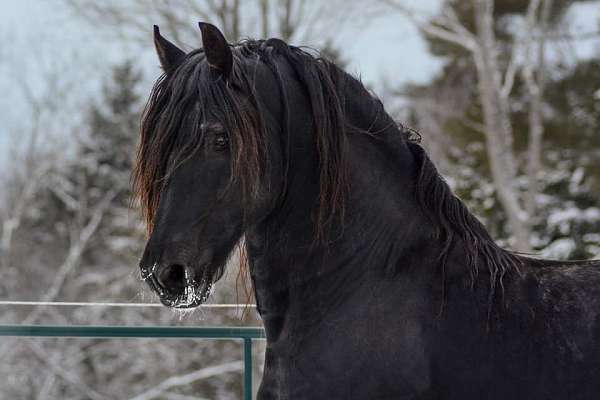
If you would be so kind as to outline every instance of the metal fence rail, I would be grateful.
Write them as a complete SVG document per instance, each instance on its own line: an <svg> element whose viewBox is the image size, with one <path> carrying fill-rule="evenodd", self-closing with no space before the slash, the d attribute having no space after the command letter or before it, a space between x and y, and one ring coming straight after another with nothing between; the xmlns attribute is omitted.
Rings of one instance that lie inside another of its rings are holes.
<svg viewBox="0 0 600 400"><path fill-rule="evenodd" d="M115 338L193 338L216 339L233 339L243 340L244 366L244 400L252 400L252 339L264 339L264 329L257 327L179 327L157 326L104 326L76 325L68 326L46 325L0 325L0 336L32 337Z"/></svg>

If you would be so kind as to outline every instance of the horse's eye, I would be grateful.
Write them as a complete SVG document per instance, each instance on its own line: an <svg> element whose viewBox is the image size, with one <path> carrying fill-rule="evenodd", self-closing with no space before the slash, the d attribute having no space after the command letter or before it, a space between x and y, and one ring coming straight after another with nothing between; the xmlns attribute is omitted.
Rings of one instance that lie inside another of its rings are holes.
<svg viewBox="0 0 600 400"><path fill-rule="evenodd" d="M214 140L214 146L215 150L219 151L223 151L227 149L228 149L229 141L227 136L223 133L221 133L216 136Z"/></svg>

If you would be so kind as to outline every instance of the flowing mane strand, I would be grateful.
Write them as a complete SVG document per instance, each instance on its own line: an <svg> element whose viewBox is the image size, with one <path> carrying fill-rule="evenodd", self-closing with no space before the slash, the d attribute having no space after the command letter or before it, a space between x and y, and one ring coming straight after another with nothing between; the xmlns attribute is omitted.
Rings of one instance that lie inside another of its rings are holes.
<svg viewBox="0 0 600 400"><path fill-rule="evenodd" d="M455 238L459 239L467 254L472 286L474 285L478 274L478 263L483 261L490 275L490 288L488 303L490 314L498 285L504 291L503 278L507 272L512 271L519 273L523 262L519 256L501 248L496 244L480 221L473 215L459 198L455 196L449 186L440 175L422 147L412 142L407 142L418 166L416 186L416 194L421 208L438 229L437 236L442 242L442 250L439 256L443 275L448 257Z"/></svg>

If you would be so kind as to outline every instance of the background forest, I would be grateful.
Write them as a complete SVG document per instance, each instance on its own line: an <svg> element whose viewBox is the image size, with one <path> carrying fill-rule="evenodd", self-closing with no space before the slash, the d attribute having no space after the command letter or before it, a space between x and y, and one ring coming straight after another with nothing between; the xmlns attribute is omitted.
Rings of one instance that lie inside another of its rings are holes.
<svg viewBox="0 0 600 400"><path fill-rule="evenodd" d="M309 44L363 79L399 122L415 129L444 177L501 244L514 250L560 259L600 258L600 1L544 0L431 0L418 3L406 0L341 1L259 0L111 1L57 0L49 2L25 1L26 12L50 17L54 23L40 25L35 32L23 33L19 20L0 24L0 119L4 122L0 128L0 300L157 302L139 279L137 264L144 242L144 231L129 192L130 174L141 112L152 83L161 73L152 51L151 28L157 23L165 35L187 50L199 46L198 19L215 23L232 42L245 37L279 37L294 44ZM0 343L0 399L237 399L241 397L241 346L236 342L195 340L3 339ZM198 310L184 315L158 307L143 308L12 306L0 305L0 323L108 324L123 325L260 325L253 310ZM234 261L209 302L234 303L250 301ZM255 375L260 376L262 361L261 344L255 344ZM78 37L75 46L65 46L70 34ZM411 31L410 43L397 39ZM367 46L352 47L360 38Z"/></svg>

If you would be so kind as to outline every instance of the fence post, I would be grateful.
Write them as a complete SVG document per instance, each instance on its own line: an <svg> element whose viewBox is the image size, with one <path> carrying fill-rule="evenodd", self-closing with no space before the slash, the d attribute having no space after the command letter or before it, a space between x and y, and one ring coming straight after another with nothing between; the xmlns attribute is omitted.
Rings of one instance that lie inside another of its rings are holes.
<svg viewBox="0 0 600 400"><path fill-rule="evenodd" d="M244 400L252 400L253 391L252 388L252 343L252 339L246 336L244 339Z"/></svg>

